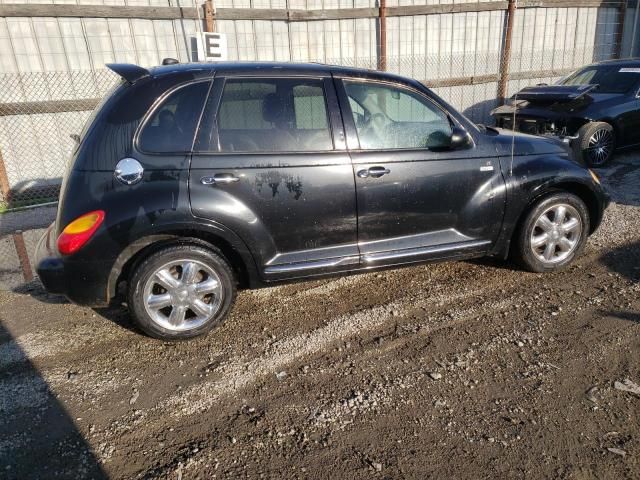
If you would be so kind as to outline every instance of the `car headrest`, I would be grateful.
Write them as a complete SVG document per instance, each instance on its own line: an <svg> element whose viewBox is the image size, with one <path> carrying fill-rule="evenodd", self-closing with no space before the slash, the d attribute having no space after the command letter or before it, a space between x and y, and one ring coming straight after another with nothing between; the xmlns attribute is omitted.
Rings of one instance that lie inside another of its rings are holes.
<svg viewBox="0 0 640 480"><path fill-rule="evenodd" d="M272 93L265 96L262 105L262 116L265 121L273 123L277 125L292 122L292 110L286 101L280 96L274 93Z"/></svg>

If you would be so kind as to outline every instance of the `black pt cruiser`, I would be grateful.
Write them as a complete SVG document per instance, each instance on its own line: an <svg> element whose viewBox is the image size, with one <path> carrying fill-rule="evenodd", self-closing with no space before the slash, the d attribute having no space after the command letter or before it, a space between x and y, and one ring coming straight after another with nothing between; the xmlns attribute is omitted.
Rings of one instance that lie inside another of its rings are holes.
<svg viewBox="0 0 640 480"><path fill-rule="evenodd" d="M487 256L516 259L524 268L536 272L556 271L574 260L601 221L608 199L596 175L573 160L571 151L560 141L476 126L418 81L386 73L312 64L264 63L164 65L150 70L127 64L109 65L123 79L104 99L84 128L65 177L56 220L39 243L37 271L46 288L80 304L98 306L110 302L120 291L126 291L128 307L139 328L157 338L173 339L197 336L221 323L231 310L238 288L256 288L278 283L427 262Z"/></svg>

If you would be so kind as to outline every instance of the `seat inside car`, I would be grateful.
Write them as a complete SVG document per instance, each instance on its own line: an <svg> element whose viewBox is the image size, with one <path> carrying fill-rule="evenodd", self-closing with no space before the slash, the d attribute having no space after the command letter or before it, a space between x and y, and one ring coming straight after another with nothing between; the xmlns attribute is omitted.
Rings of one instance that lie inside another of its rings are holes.
<svg viewBox="0 0 640 480"><path fill-rule="evenodd" d="M322 90L316 86L309 87L303 83L293 86L283 81L284 85L262 84L253 84L249 86L231 87L227 94L227 100L223 99L218 115L219 139L222 151L233 152L278 152L327 151L333 148L330 131L326 114L321 110L326 108Z"/></svg>
<svg viewBox="0 0 640 480"><path fill-rule="evenodd" d="M297 139L292 132L295 118L293 104L286 95L281 95L277 93L270 93L264 97L262 108L262 114L264 121L272 124L276 132L270 131L268 136L263 137L265 143L261 146L266 150L271 151L290 151L296 149Z"/></svg>

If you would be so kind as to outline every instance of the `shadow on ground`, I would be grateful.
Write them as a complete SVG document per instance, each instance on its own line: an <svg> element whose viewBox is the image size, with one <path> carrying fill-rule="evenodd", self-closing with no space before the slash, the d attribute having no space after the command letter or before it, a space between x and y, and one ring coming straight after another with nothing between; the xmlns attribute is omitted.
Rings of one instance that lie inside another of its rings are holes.
<svg viewBox="0 0 640 480"><path fill-rule="evenodd" d="M624 245L612 250L605 252L600 258L600 262L604 265L611 271L621 275L629 280L636 282L640 281L640 242L637 241L630 244Z"/></svg>
<svg viewBox="0 0 640 480"><path fill-rule="evenodd" d="M640 242L635 242L630 244L622 246L607 252L599 259L605 266L610 270L633 282L640 282ZM624 310L618 311L600 311L603 316L609 316L633 322L640 323L640 312Z"/></svg>
<svg viewBox="0 0 640 480"><path fill-rule="evenodd" d="M93 311L98 315L112 322L122 328L138 334L142 333L132 324L126 306L122 304L122 300L118 297L108 306L99 308L93 308ZM68 299L61 295L49 294L39 280L37 280L20 285L12 290L13 292L24 295L27 295L40 302L47 304L58 304L69 303Z"/></svg>
<svg viewBox="0 0 640 480"><path fill-rule="evenodd" d="M92 308L97 314L124 329L132 332L138 335L144 335L140 330L136 328L131 319L127 308L116 300L106 307L100 308Z"/></svg>
<svg viewBox="0 0 640 480"><path fill-rule="evenodd" d="M36 280L18 285L17 287L13 288L13 292L24 295L27 295L35 299L40 302L48 304L57 304L70 303L64 296L60 295L49 294L45 289L38 279Z"/></svg>
<svg viewBox="0 0 640 480"><path fill-rule="evenodd" d="M604 316L609 316L632 322L640 323L640 312L624 311L615 312L603 311L599 312Z"/></svg>
<svg viewBox="0 0 640 480"><path fill-rule="evenodd" d="M640 155L638 151L631 151L617 154L607 166L595 170L601 179L603 185L610 195L613 201L619 204L634 206L640 206Z"/></svg>
<svg viewBox="0 0 640 480"><path fill-rule="evenodd" d="M57 399L36 367L32 364L18 344L0 321L0 433L0 479L39 479L43 478L104 479L108 478L95 456L62 403Z"/></svg>

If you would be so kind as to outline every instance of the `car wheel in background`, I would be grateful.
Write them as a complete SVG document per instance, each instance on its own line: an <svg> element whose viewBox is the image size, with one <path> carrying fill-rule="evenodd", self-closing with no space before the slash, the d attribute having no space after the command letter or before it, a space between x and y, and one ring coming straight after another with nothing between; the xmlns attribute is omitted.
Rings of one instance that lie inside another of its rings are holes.
<svg viewBox="0 0 640 480"><path fill-rule="evenodd" d="M575 195L565 192L552 194L543 198L536 203L526 216L516 233L515 241L512 247L512 255L524 268L530 271L539 273L559 270L571 263L580 253L585 245L590 227L590 222L588 210L584 202Z"/></svg>
<svg viewBox="0 0 640 480"><path fill-rule="evenodd" d="M581 159L586 165L593 167L601 167L608 163L613 155L616 145L615 132L610 124L603 122L593 122L585 125L578 130L578 137L575 142L575 147L577 158Z"/></svg>
<svg viewBox="0 0 640 480"><path fill-rule="evenodd" d="M231 268L222 255L211 249L199 245L186 244L167 247L152 254L137 264L131 276L128 289L128 305L136 324L146 333L154 337L167 340L189 338L200 335L221 324L229 312L236 296L236 282Z"/></svg>

